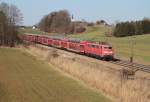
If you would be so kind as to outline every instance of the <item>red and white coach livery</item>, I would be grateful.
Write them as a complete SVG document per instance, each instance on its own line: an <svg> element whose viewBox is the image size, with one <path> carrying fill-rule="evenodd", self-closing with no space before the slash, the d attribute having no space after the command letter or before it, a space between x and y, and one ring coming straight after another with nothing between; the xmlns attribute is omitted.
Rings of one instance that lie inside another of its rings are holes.
<svg viewBox="0 0 150 102"><path fill-rule="evenodd" d="M113 51L112 46L105 42L94 42L82 40L75 38L69 38L69 39L67 38L55 36L41 35L31 34L25 33L23 37L24 40L31 42L38 43L49 46L53 46L55 47L64 49L80 53L90 56L91 56L102 59L113 59L113 55L114 55Z"/></svg>

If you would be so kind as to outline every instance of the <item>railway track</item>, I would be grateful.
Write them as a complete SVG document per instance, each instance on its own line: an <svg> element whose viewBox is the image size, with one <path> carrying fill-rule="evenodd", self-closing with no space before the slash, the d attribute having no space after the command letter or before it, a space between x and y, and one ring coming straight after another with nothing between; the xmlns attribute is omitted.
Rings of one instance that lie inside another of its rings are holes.
<svg viewBox="0 0 150 102"><path fill-rule="evenodd" d="M145 65L136 63L132 63L128 61L124 61L119 59L115 59L114 61L108 61L111 63L119 65L127 68L134 71L135 72L141 70L139 71L143 71L149 73L150 73L150 65ZM79 53L71 51L68 52L79 54ZM66 51L66 50L58 48L57 49ZM45 45L43 45L41 46L45 47ZM79 55L84 55L82 54L81 54ZM39 45L41 45L40 43ZM48 45L47 47L49 47Z"/></svg>
<svg viewBox="0 0 150 102"><path fill-rule="evenodd" d="M128 61L118 60L116 61L108 61L111 63L123 66L129 68L134 71L135 71L135 72L139 70L142 71L150 73L150 66L149 65L145 65L136 63L132 63Z"/></svg>
<svg viewBox="0 0 150 102"><path fill-rule="evenodd" d="M139 71L144 71L145 72L150 73L150 65L145 65L136 63L132 63L128 61L124 61L119 59L115 59L114 61L108 61L111 63L115 64L126 67L127 68L134 71L134 72ZM78 54L82 55L84 55L77 52L71 51L70 51L69 52ZM62 50L64 49L59 49ZM66 51L65 49L64 51ZM89 57L88 55L87 57ZM57 47L57 49L58 49L58 48ZM90 55L90 57L91 57L91 56ZM94 56L94 58L95 58L95 57ZM97 58L96 57L96 59L97 59ZM98 58L98 60L99 60L99 59Z"/></svg>

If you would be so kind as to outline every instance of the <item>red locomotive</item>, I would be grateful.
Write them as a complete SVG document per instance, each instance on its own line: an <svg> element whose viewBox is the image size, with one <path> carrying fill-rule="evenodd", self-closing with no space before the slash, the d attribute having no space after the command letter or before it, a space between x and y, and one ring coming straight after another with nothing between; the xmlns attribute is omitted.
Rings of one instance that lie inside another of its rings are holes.
<svg viewBox="0 0 150 102"><path fill-rule="evenodd" d="M79 39L73 38L68 39L63 37L50 36L44 35L27 34L24 34L24 40L32 42L39 43L44 45L51 46L64 49L80 53L90 56L91 56L102 59L113 59L113 52L112 48L108 43L104 42L98 42L84 41Z"/></svg>

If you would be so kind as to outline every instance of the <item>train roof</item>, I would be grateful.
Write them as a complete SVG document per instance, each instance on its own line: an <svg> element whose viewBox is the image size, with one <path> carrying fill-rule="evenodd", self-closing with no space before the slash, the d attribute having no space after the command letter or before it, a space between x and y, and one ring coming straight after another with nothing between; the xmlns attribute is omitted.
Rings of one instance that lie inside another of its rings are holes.
<svg viewBox="0 0 150 102"><path fill-rule="evenodd" d="M88 44L95 45L100 45L106 47L111 47L111 45L109 43L105 42L88 42Z"/></svg>
<svg viewBox="0 0 150 102"><path fill-rule="evenodd" d="M80 43L82 41L78 38L69 38L68 41L73 42Z"/></svg>
<svg viewBox="0 0 150 102"><path fill-rule="evenodd" d="M100 41L95 41L87 40L87 42L92 43L105 45L106 44L107 46L108 42Z"/></svg>
<svg viewBox="0 0 150 102"><path fill-rule="evenodd" d="M71 42L80 43L85 43L94 44L98 44L106 46L112 46L107 42L102 41L98 41L96 42L97 41L86 40L82 40L78 38L66 38L63 36L53 36L41 34L37 34L25 33L27 35L32 35L46 37L51 38L55 40L63 40Z"/></svg>

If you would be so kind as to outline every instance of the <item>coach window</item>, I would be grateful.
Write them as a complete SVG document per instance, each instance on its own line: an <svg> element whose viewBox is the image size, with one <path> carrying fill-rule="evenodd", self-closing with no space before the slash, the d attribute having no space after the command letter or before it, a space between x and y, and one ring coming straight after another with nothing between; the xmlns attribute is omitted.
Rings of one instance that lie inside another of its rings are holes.
<svg viewBox="0 0 150 102"><path fill-rule="evenodd" d="M112 49L112 47L103 47L106 49Z"/></svg>
<svg viewBox="0 0 150 102"><path fill-rule="evenodd" d="M80 45L80 48L84 48L84 45Z"/></svg>
<svg viewBox="0 0 150 102"><path fill-rule="evenodd" d="M95 45L92 45L92 48L95 48Z"/></svg>
<svg viewBox="0 0 150 102"><path fill-rule="evenodd" d="M108 49L112 49L112 47L108 47Z"/></svg>
<svg viewBox="0 0 150 102"><path fill-rule="evenodd" d="M89 43L88 45L89 49L91 47Z"/></svg>

